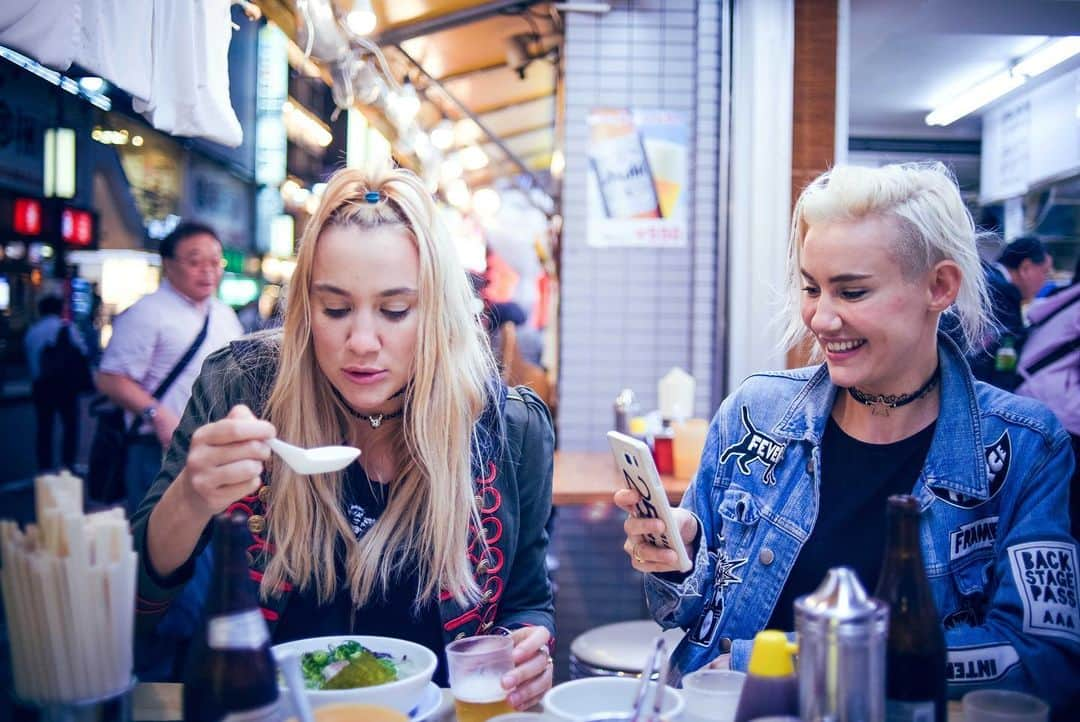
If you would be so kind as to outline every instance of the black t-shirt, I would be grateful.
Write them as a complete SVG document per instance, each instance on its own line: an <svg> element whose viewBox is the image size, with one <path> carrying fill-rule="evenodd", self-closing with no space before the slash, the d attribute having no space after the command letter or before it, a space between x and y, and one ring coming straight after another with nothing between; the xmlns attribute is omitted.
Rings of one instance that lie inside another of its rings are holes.
<svg viewBox="0 0 1080 722"><path fill-rule="evenodd" d="M313 589L293 593L274 631L274 642L278 643L312 637L348 634L388 636L411 641L431 649L439 658L433 681L441 687L448 687L442 627L437 598L427 602L418 612L414 610L414 601L419 581L415 564L400 574L390 586L386 598L375 598L362 608L354 610L349 589L340 582L345 579L343 554L340 549L336 561L338 572L339 587L334 599L326 603L319 602ZM345 492L345 512L358 539L368 531L386 508L385 487L368 479L360 464L353 464L347 470L344 482Z"/></svg>
<svg viewBox="0 0 1080 722"><path fill-rule="evenodd" d="M936 422L906 439L886 444L867 443L851 437L830 417L822 441L819 510L816 522L791 571L768 624L769 629L794 630L794 602L796 598L814 591L824 579L829 568L842 565L853 569L869 594L877 585L886 543L886 499L893 494L910 494L923 466L933 435Z"/></svg>

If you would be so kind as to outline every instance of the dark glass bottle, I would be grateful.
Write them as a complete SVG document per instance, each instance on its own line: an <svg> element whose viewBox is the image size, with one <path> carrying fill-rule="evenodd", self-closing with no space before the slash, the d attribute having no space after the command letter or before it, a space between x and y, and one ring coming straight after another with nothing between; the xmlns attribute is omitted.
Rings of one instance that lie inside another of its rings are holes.
<svg viewBox="0 0 1080 722"><path fill-rule="evenodd" d="M250 578L245 552L249 536L243 515L221 515L216 516L214 523L214 572L205 612L205 626L193 641L187 662L183 695L184 720L204 722L243 720L247 722L277 722L284 718L279 703L276 667L272 655L268 628L259 608L255 583Z"/></svg>
<svg viewBox="0 0 1080 722"><path fill-rule="evenodd" d="M889 496L887 512L888 535L883 567L875 596L889 604L889 622L886 661L886 718L888 722L946 722L946 650L943 630L925 570L919 537L919 505L914 497L906 495Z"/></svg>

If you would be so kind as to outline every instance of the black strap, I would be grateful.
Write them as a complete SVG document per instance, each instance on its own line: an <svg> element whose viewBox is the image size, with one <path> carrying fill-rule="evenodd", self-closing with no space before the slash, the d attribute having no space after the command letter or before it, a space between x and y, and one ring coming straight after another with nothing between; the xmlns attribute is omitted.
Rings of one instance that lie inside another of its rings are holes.
<svg viewBox="0 0 1080 722"><path fill-rule="evenodd" d="M1029 375L1033 375L1061 359L1080 348L1080 336L1060 345L1048 354L1030 366L1024 369L1025 374Z"/></svg>
<svg viewBox="0 0 1080 722"><path fill-rule="evenodd" d="M184 354L153 393L153 397L160 400L179 375L181 374L206 339L210 315L208 310L202 327L199 333Z"/></svg>

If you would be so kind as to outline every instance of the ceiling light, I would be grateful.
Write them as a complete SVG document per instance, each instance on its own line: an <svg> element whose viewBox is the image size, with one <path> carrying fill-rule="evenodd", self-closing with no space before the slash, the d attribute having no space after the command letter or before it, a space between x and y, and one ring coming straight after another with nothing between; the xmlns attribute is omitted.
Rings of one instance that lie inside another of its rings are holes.
<svg viewBox="0 0 1080 722"><path fill-rule="evenodd" d="M366 36L372 33L376 27L377 23L377 18L373 10L370 0L355 0L353 8L346 16L345 20L347 28L354 34L360 36Z"/></svg>
<svg viewBox="0 0 1080 722"><path fill-rule="evenodd" d="M82 90L88 93L93 94L99 93L103 90L105 83L102 78L94 76L90 76L79 79L78 83Z"/></svg>
<svg viewBox="0 0 1080 722"><path fill-rule="evenodd" d="M464 118L456 123L454 129L455 143L461 146L465 146L475 142L481 137L481 131L476 122L469 118Z"/></svg>
<svg viewBox="0 0 1080 722"><path fill-rule="evenodd" d="M480 147L473 145L464 149L458 154L462 167L466 170L473 171L478 170L484 167L488 164L488 156Z"/></svg>
<svg viewBox="0 0 1080 722"><path fill-rule="evenodd" d="M454 125L450 120L444 119L431 130L430 136L433 145L440 150L446 151L454 144Z"/></svg>
<svg viewBox="0 0 1080 722"><path fill-rule="evenodd" d="M959 94L926 116L925 121L927 125L946 126L1013 91L1028 81L1080 53L1080 36L1069 36L1049 41L1023 57L1008 69L1002 71Z"/></svg>
<svg viewBox="0 0 1080 722"><path fill-rule="evenodd" d="M501 198L498 192L491 188L481 188L474 193L472 199L473 207L477 214L486 218L493 218L499 211L501 204Z"/></svg>
<svg viewBox="0 0 1080 722"><path fill-rule="evenodd" d="M445 184L461 177L464 171L461 163L455 156L451 156L444 159L440 166L440 178Z"/></svg>
<svg viewBox="0 0 1080 722"><path fill-rule="evenodd" d="M469 208L471 201L471 196L467 185L464 180L459 178L450 183L446 191L447 201L460 210L465 211Z"/></svg>

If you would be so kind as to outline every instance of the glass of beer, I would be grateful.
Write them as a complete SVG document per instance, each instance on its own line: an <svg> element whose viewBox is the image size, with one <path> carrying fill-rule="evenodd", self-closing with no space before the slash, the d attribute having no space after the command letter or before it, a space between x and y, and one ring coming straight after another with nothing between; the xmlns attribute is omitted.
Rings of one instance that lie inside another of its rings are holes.
<svg viewBox="0 0 1080 722"><path fill-rule="evenodd" d="M452 642L446 648L450 687L454 697L456 713L458 722L486 722L497 715L515 711L506 698L508 693L501 685L502 676L513 669L512 653L513 641L511 637L490 635L470 637Z"/></svg>

